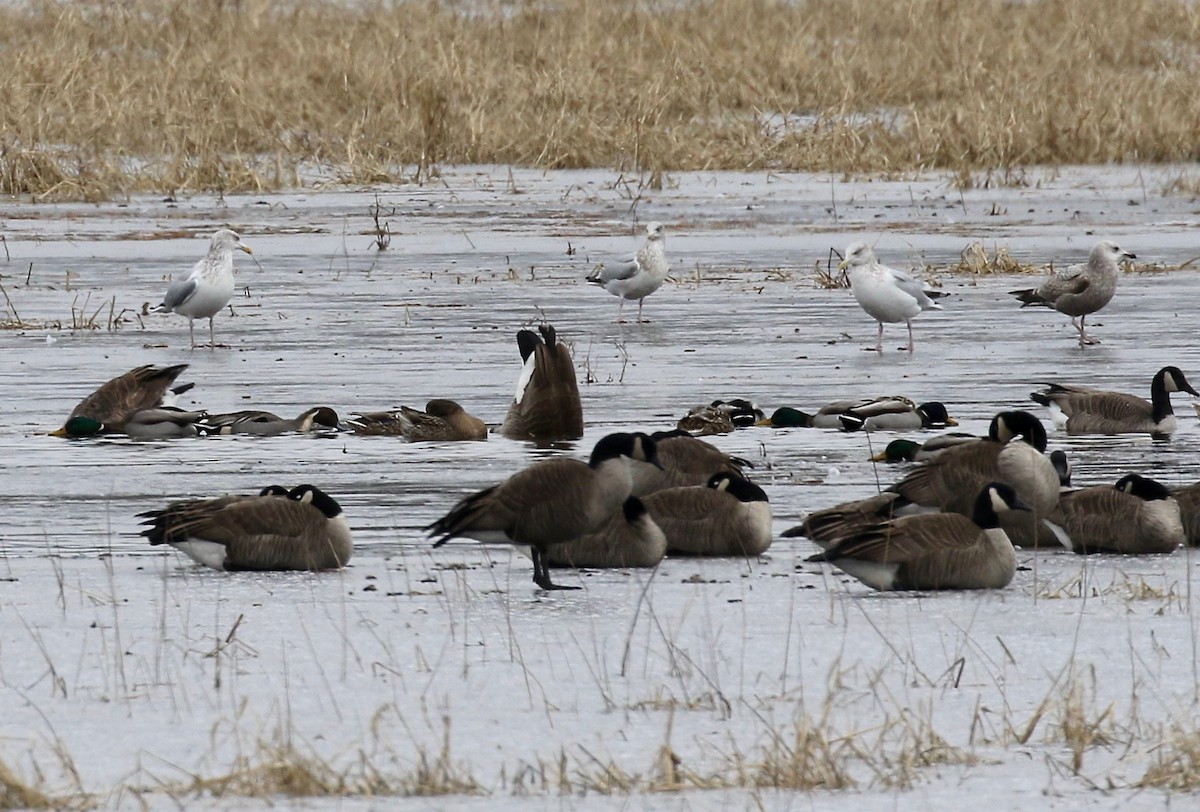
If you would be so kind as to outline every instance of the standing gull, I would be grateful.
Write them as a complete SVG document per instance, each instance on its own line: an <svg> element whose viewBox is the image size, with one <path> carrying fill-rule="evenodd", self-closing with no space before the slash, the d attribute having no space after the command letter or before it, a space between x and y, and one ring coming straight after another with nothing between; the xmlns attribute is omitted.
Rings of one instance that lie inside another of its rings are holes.
<svg viewBox="0 0 1200 812"><path fill-rule="evenodd" d="M1087 334L1084 326L1085 316L1098 311L1108 304L1115 292L1120 262L1135 259L1136 255L1122 249L1113 241L1104 240L1094 246L1086 263L1069 266L1059 271L1036 288L1018 290L1009 292L1020 300L1023 308L1030 305L1040 305L1052 308L1071 317L1072 324L1078 332L1080 347L1100 342Z"/></svg>
<svg viewBox="0 0 1200 812"><path fill-rule="evenodd" d="M193 350L197 346L194 337L194 319L199 318L208 318L210 328L210 348L216 348L213 321L214 316L228 304L234 294L233 260L233 249L240 250L252 255L252 250L242 242L238 234L230 229L220 229L212 236L207 255L196 263L186 276L177 277L169 286L162 303L156 308L156 312L166 313L173 312L189 317L189 333Z"/></svg>
<svg viewBox="0 0 1200 812"><path fill-rule="evenodd" d="M845 257L839 266L839 270L847 270L853 294L860 307L879 323L875 352L882 352L883 323L906 322L908 329L908 352L913 352L914 347L911 320L925 310L942 308L931 298L938 294L926 288L923 282L903 272L880 264L868 244L857 241L848 247Z"/></svg>
<svg viewBox="0 0 1200 812"><path fill-rule="evenodd" d="M608 265L601 264L594 272L587 277L587 281L601 286L610 293L619 297L618 323L622 322L621 317L624 301L628 299L638 299L639 305L637 322L641 323L644 298L660 288L669 272L669 264L665 254L665 228L660 222L650 222L647 227L647 243L631 259Z"/></svg>

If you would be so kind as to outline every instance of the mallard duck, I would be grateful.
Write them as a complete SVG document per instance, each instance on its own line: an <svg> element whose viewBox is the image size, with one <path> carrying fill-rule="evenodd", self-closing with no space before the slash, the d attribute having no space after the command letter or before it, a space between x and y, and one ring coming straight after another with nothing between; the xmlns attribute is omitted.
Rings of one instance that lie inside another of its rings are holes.
<svg viewBox="0 0 1200 812"><path fill-rule="evenodd" d="M51 433L52 436L77 438L93 436L104 433L122 433L131 415L141 410L159 408L174 381L189 365L182 364L166 367L140 366L103 384L75 407L63 427ZM185 391L190 385L178 387Z"/></svg>
<svg viewBox="0 0 1200 812"><path fill-rule="evenodd" d="M347 425L356 433L368 435L401 435L412 441L470 441L487 439L487 425L480 419L468 413L456 401L445 399L432 399L426 405L426 410L422 411L404 406L395 411L376 412L357 415L347 421Z"/></svg>
<svg viewBox="0 0 1200 812"><path fill-rule="evenodd" d="M650 466L637 466L634 470L634 483L632 493L636 496L643 496L668 488L705 485L714 473L727 473L737 476L743 476L743 467L754 467L746 460L728 455L712 444L681 431L676 430L669 432L657 432L651 435L655 442L661 469Z"/></svg>
<svg viewBox="0 0 1200 812"><path fill-rule="evenodd" d="M623 301L635 298L638 302L638 323L643 322L642 311L645 297L658 290L664 282L669 272L669 265L665 253L665 228L660 222L650 222L647 227L647 242L630 260L598 266L587 278L588 282L601 286L609 293L619 297L618 323L622 323Z"/></svg>
<svg viewBox="0 0 1200 812"><path fill-rule="evenodd" d="M304 411L295 418L288 419L269 412L256 410L246 410L238 412L206 416L199 427L202 434L215 435L248 434L263 436L271 436L294 432L306 433L316 430L337 429L339 421L337 413L329 407L314 407Z"/></svg>
<svg viewBox="0 0 1200 812"><path fill-rule="evenodd" d="M844 430L910 430L940 428L958 425L957 421L949 416L945 405L940 402L930 402L919 405L905 397L890 396L856 400L842 400L827 404L814 413L809 413L790 407L779 407L766 419L758 421L757 425L779 428L795 427L836 428Z"/></svg>
<svg viewBox="0 0 1200 812"><path fill-rule="evenodd" d="M848 247L845 257L839 265L839 270L847 270L853 295L861 308L879 323L875 352L882 353L883 323L906 322L908 329L908 351L913 353L914 347L911 320L925 310L942 309L932 298L938 294L926 287L924 283L903 272L880 264L870 246L863 242L855 242Z"/></svg>
<svg viewBox="0 0 1200 812"><path fill-rule="evenodd" d="M177 277L169 286L162 303L156 308L155 312L166 313L174 312L186 316L189 320L189 332L192 349L196 348L194 336L194 319L207 317L210 328L210 347L216 348L213 319L231 300L235 289L233 253L235 249L252 255L252 250L242 242L238 234L230 229L220 229L212 236L207 255L196 263L188 274Z"/></svg>
<svg viewBox="0 0 1200 812"><path fill-rule="evenodd" d="M772 542L772 515L768 497L760 487L738 475L718 473L710 477L706 485L666 489L650 494L643 499L647 510L666 536L668 544L668 553L673 555L753 557L765 552Z"/></svg>
<svg viewBox="0 0 1200 812"><path fill-rule="evenodd" d="M1040 305L1052 308L1071 317L1073 327L1078 331L1080 347L1100 342L1086 334L1084 323L1087 316L1101 309L1111 301L1115 292L1121 262L1136 259L1136 255L1120 248L1115 242L1105 240L1097 243L1090 252L1087 262L1061 269L1036 288L1010 291L1022 304L1022 308L1032 305Z"/></svg>
<svg viewBox="0 0 1200 812"><path fill-rule="evenodd" d="M907 439L898 439L890 441L884 450L871 457L871 461L896 463L901 462L923 461L931 459L949 448L979 440L979 436L961 432L950 432L929 439L922 443Z"/></svg>
<svg viewBox="0 0 1200 812"><path fill-rule="evenodd" d="M1188 541L1179 504L1166 487L1152 479L1133 474L1121 478L1114 486L1096 486L1063 493L1057 510L1043 520L1063 546L1081 554L1096 553L1139 554L1169 553Z"/></svg>
<svg viewBox="0 0 1200 812"><path fill-rule="evenodd" d="M763 417L763 412L751 400L743 398L734 398L727 400L714 400L709 405L693 407L677 424L677 430L698 436L728 433L738 428L756 425Z"/></svg>
<svg viewBox="0 0 1200 812"><path fill-rule="evenodd" d="M270 486L257 496L231 496L173 502L162 509L137 514L147 528L140 533L153 545L168 544L200 563L217 570L329 570L345 566L353 552L350 530L338 502L313 485L300 485L280 497L280 486Z"/></svg>
<svg viewBox="0 0 1200 812"><path fill-rule="evenodd" d="M1151 402L1131 394L1108 391L1087 387L1046 383L1046 389L1031 393L1031 399L1049 408L1051 420L1058 429L1064 429L1070 434L1099 434L1150 433L1156 435L1167 435L1175 431L1177 423L1170 397L1171 392L1186 392L1194 396L1200 396L1177 367L1168 365L1156 373L1151 383Z"/></svg>
<svg viewBox="0 0 1200 812"><path fill-rule="evenodd" d="M812 562L828 562L875 590L932 590L999 589L1008 585L1016 572L1015 548L1000 525L1000 515L1024 508L1014 491L1002 482L987 483L975 498L970 518L959 514L927 514L897 518L861 527L806 560Z"/></svg>
<svg viewBox="0 0 1200 812"><path fill-rule="evenodd" d="M631 495L622 505L597 531L563 543L549 546L544 553L544 560L550 567L603 568L647 568L657 566L667 551L667 539L647 511L640 499Z"/></svg>
<svg viewBox="0 0 1200 812"><path fill-rule="evenodd" d="M434 546L439 547L455 536L485 541L530 546L534 568L533 581L545 590L574 588L553 584L544 557L549 548L598 530L632 493L631 465L642 464L659 465L654 441L646 434L609 434L597 442L587 463L575 459L555 458L536 463L500 483L463 498L445 515L424 528L435 539Z"/></svg>
<svg viewBox="0 0 1200 812"><path fill-rule="evenodd" d="M159 407L151 409L144 409L133 413L127 420L124 427L124 433L133 439L172 439L198 436L200 432L198 425L207 415L202 411L189 411L172 407Z"/></svg>
<svg viewBox="0 0 1200 812"><path fill-rule="evenodd" d="M545 442L580 438L583 433L582 407L572 358L568 347L557 340L555 328L542 324L538 329L541 335L530 330L522 330L517 334L518 347L524 363L514 399L499 432L510 439L541 441Z"/></svg>

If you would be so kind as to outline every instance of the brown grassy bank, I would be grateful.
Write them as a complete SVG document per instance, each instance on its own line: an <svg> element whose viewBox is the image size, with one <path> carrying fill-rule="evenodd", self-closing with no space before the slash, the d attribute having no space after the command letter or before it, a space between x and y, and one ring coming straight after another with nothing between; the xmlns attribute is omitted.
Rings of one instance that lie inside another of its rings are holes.
<svg viewBox="0 0 1200 812"><path fill-rule="evenodd" d="M475 162L642 171L718 168L886 172L938 167L964 171L1038 164L1200 159L1200 6L1180 0L981 2L840 0L814 3L731 0L662 3L553 0L535 3L361 2L330 0L30 0L0 7L0 193L99 198L136 190L245 190L293 185L300 167L317 164L346 180L395 179L402 167Z"/></svg>

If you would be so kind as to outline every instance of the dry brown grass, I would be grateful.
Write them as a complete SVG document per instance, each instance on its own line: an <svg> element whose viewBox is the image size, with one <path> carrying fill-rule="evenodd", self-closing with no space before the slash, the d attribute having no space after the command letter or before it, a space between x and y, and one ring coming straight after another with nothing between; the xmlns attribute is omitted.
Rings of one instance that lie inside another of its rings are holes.
<svg viewBox="0 0 1200 812"><path fill-rule="evenodd" d="M933 167L1017 177L1021 165L1200 159L1200 95L1194 92L1200 41L1200 7L1182 0L1119 0L1094 4L1049 0L1036 3L842 0L800 4L747 0L671 3L591 3L586 0L348 3L337 0L198 0L186 1L29 0L0 6L0 42L6 65L0 80L0 193L93 199L138 190L248 191L294 185L303 168L316 165L345 181L399 180L406 165L426 175L440 163L492 162L549 167L609 167L661 178L664 170L715 168L894 172Z"/></svg>
<svg viewBox="0 0 1200 812"><path fill-rule="evenodd" d="M66 804L62 799L55 799L24 781L11 770L4 762L0 760L0 810L65 808Z"/></svg>

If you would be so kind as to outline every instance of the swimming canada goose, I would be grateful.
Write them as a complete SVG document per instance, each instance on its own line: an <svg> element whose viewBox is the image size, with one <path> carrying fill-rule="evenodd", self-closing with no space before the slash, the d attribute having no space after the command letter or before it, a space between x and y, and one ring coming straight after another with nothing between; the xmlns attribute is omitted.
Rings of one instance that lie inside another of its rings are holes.
<svg viewBox="0 0 1200 812"><path fill-rule="evenodd" d="M767 496L761 488L738 475L718 473L710 477L705 486L673 488L656 492L644 497L643 501L651 516L667 537L668 554L698 556L727 556L752 557L763 553L772 543L772 514Z"/></svg>
<svg viewBox="0 0 1200 812"><path fill-rule="evenodd" d="M665 253L665 228L660 222L650 222L647 227L647 242L633 257L625 261L601 265L586 278L588 282L601 286L608 292L619 297L618 323L622 323L623 302L628 299L638 299L638 323L643 323L642 312L645 297L659 289L669 273L669 265Z"/></svg>
<svg viewBox="0 0 1200 812"><path fill-rule="evenodd" d="M635 496L630 496L608 519L598 530L566 542L548 547L544 555L545 562L552 567L598 568L645 568L657 566L667 552L667 538L647 511L643 503Z"/></svg>
<svg viewBox="0 0 1200 812"><path fill-rule="evenodd" d="M1039 404L1049 407L1051 420L1058 429L1064 429L1070 434L1115 434L1147 432L1156 435L1168 435L1176 430L1177 423L1170 398L1172 392L1186 392L1194 396L1200 396L1176 366L1166 366L1154 375L1151 385L1151 402L1131 394L1101 390L1095 388L1047 383L1046 389L1031 393L1030 398Z"/></svg>
<svg viewBox="0 0 1200 812"><path fill-rule="evenodd" d="M944 451L955 446L979 440L978 436L962 432L950 432L929 439L922 443L907 439L898 439L890 441L885 449L870 458L873 462L901 462L924 461L932 458Z"/></svg>
<svg viewBox="0 0 1200 812"><path fill-rule="evenodd" d="M913 430L956 426L958 422L949 416L945 406L939 402L930 402L918 405L908 398L895 396L855 400L842 400L827 404L814 413L807 413L791 407L782 407L774 411L768 419L758 421L759 426L833 428L848 430Z"/></svg>
<svg viewBox="0 0 1200 812"><path fill-rule="evenodd" d="M169 286L162 303L156 308L154 312L167 313L174 312L188 317L191 346L195 350L194 323L195 318L207 318L210 326L210 348L216 348L213 319L231 300L235 289L233 253L235 249L252 255L252 250L242 242L238 234L230 229L221 229L216 232L211 239L207 255L196 263L186 275L180 274Z"/></svg>
<svg viewBox="0 0 1200 812"><path fill-rule="evenodd" d="M845 257L839 265L839 270L847 270L853 294L860 307L879 323L875 352L882 353L883 323L905 322L908 327L908 350L911 354L914 349L911 320L925 310L942 309L932 298L939 295L908 274L880 264L870 246L863 242L855 242L848 247Z"/></svg>
<svg viewBox="0 0 1200 812"><path fill-rule="evenodd" d="M1032 305L1040 305L1052 308L1071 317L1073 327L1078 331L1080 347L1100 342L1087 334L1084 325L1086 316L1098 311L1110 302L1115 292L1121 262L1133 259L1137 256L1122 249L1113 241L1105 240L1097 243L1092 249L1086 263L1069 266L1060 270L1036 288L1010 291L1022 304L1022 308Z"/></svg>
<svg viewBox="0 0 1200 812"><path fill-rule="evenodd" d="M200 563L217 570L329 570L345 566L353 552L350 530L338 502L313 485L300 485L282 495L280 486L269 486L258 496L229 496L212 499L194 499L175 502L162 509L137 514L146 528L141 534L149 539L151 545L168 544Z"/></svg>
<svg viewBox="0 0 1200 812"><path fill-rule="evenodd" d="M1125 476L1114 486L1096 486L1067 492L1062 495L1058 509L1043 520L1061 544L1081 554L1098 553L1139 554L1169 553L1187 541L1179 504L1165 486L1151 479L1134 474Z"/></svg>
<svg viewBox="0 0 1200 812"><path fill-rule="evenodd" d="M897 518L862 527L806 560L812 562L828 562L870 587L879 591L908 590L998 589L1009 585L1015 573L1016 557L1013 546L1000 524L1000 515L1023 508L1014 491L1003 483L993 482L985 485L975 499L970 518L959 514L927 514Z"/></svg>
<svg viewBox="0 0 1200 812"><path fill-rule="evenodd" d="M354 433L369 435L394 435L403 436L411 441L470 441L487 439L487 426L482 420L470 414L457 402L447 399L434 399L427 402L425 412L402 405L398 410L366 413L352 417L347 424Z"/></svg>
<svg viewBox="0 0 1200 812"><path fill-rule="evenodd" d="M483 541L531 546L534 568L533 581L546 590L575 588L555 585L551 580L545 557L549 548L598 530L631 494L632 482L631 466L638 464L660 465L654 441L646 434L609 434L596 443L588 462L562 457L537 462L500 483L463 498L444 516L423 528L436 538L433 546L440 547L453 537L465 537Z"/></svg>
<svg viewBox="0 0 1200 812"><path fill-rule="evenodd" d="M538 329L541 335L530 330L519 330L517 337L518 345L524 364L514 399L499 432L510 439L543 441L577 439L583 435L582 409L573 362L568 347L557 340L555 328L541 324Z"/></svg>
<svg viewBox="0 0 1200 812"><path fill-rule="evenodd" d="M661 469L650 466L636 466L633 471L633 496L643 496L667 488L705 485L714 473L727 473L737 476L743 476L743 467L753 467L747 460L729 456L712 444L677 430L669 432L657 432L651 435L655 442Z"/></svg>
<svg viewBox="0 0 1200 812"><path fill-rule="evenodd" d="M244 410L238 412L206 416L200 424L201 433L208 435L248 434L262 436L272 436L292 432L308 432L324 429L336 429L338 425L338 414L330 407L315 407L304 411L295 418L287 419L266 411L252 410Z"/></svg>
<svg viewBox="0 0 1200 812"><path fill-rule="evenodd" d="M160 407L174 381L189 365L181 364L167 367L140 366L105 383L79 403L72 411L63 427L51 433L52 436L75 438L122 432L131 415L140 410ZM183 385L178 390L186 391L191 385Z"/></svg>

